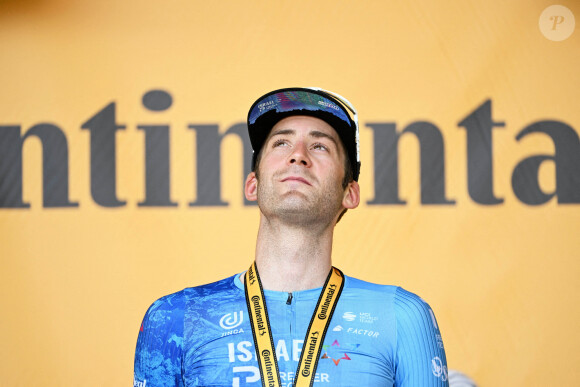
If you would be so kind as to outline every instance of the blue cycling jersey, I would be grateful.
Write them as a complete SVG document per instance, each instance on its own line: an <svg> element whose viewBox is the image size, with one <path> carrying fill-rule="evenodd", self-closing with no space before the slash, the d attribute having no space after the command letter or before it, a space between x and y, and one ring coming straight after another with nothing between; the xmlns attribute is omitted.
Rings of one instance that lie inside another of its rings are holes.
<svg viewBox="0 0 580 387"><path fill-rule="evenodd" d="M448 386L446 359L441 335L433 312L421 298L399 287L374 284L345 276L344 288L329 326L316 371L314 386L403 386ZM135 359L134 387L170 386L262 386L244 294L244 287L239 274L214 283L186 289L159 299L147 310L138 338ZM289 293L264 290L282 384L286 387L291 387L308 326L322 288Z"/></svg>

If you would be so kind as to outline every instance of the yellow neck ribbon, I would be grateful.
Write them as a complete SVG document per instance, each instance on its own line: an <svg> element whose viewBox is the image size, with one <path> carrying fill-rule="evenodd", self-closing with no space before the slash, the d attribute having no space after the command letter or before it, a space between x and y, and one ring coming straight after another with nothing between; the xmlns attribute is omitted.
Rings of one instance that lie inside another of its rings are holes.
<svg viewBox="0 0 580 387"><path fill-rule="evenodd" d="M314 381L315 373L325 336L336 305L342 291L344 283L344 275L339 269L332 267L327 278L313 314L306 334L297 370L295 374L293 387L311 387ZM261 375L262 386L275 387L281 386L280 378L275 348L272 336L263 289L255 261L245 275L245 296L251 324L253 337Z"/></svg>

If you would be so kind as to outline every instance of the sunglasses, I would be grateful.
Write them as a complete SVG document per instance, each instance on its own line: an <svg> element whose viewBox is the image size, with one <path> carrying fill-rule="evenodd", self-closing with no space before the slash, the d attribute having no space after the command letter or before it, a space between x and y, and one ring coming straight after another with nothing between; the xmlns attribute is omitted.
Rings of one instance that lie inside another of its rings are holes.
<svg viewBox="0 0 580 387"><path fill-rule="evenodd" d="M352 104L344 97L334 92L329 91L321 88L313 87L305 87L308 89L324 93L329 95L333 97L337 100L352 113L352 119L355 125L355 132L356 154L356 161L360 162L359 128L358 115L357 111Z"/></svg>
<svg viewBox="0 0 580 387"><path fill-rule="evenodd" d="M315 87L307 87L305 88L289 88L276 90L266 94L258 99L251 107L248 116L248 125L254 149L260 149L265 137L265 133L259 134L262 130L256 129L259 118L275 115L288 115L298 112L315 115L320 113L332 116L340 122L340 128L348 128L339 132L345 144L352 144L352 154L356 160L356 166L360 165L359 127L357 111L349 101L339 94Z"/></svg>

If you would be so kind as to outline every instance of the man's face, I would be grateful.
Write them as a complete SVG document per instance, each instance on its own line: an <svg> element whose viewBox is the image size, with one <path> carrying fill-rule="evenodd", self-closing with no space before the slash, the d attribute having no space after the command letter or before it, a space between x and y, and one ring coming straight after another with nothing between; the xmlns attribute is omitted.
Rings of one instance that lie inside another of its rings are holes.
<svg viewBox="0 0 580 387"><path fill-rule="evenodd" d="M272 129L263 147L257 173L257 200L262 213L267 217L280 217L292 222L298 222L304 224L323 220L334 221L336 217L343 209L343 200L349 188L343 189L342 182L344 175L345 151L337 132L324 121L310 116L292 116L279 121Z"/></svg>

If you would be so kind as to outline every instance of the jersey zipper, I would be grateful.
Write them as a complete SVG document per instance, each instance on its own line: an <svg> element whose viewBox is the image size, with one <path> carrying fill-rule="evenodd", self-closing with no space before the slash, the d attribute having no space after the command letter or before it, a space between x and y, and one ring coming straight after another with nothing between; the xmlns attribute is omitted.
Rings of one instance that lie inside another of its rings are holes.
<svg viewBox="0 0 580 387"><path fill-rule="evenodd" d="M286 305L290 308L288 312L289 318L289 329L290 335L292 338L293 334L292 330L293 326L293 310L292 303L293 297L292 292L289 292L288 295L286 303Z"/></svg>

